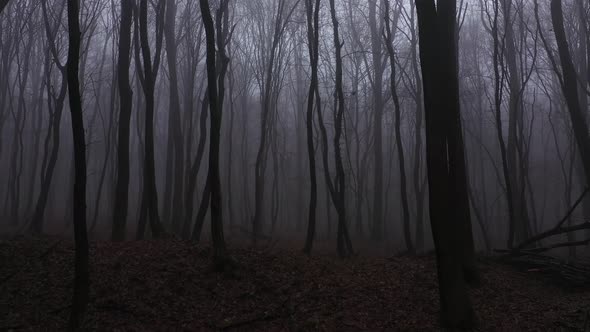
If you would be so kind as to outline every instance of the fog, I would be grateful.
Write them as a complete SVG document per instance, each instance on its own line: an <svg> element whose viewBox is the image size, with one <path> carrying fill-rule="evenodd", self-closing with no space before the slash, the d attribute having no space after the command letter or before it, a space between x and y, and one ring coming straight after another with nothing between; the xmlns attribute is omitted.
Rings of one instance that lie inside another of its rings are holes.
<svg viewBox="0 0 590 332"><path fill-rule="evenodd" d="M387 13L384 1L336 1L342 64L342 119L338 122L337 66L334 42L334 27L328 1L322 1L315 27L311 1L231 0L221 20L218 0L211 3L217 33L228 61L218 60L218 70L226 62L221 119L219 169L221 182L223 227L230 238L266 241L273 238L303 246L308 229L311 185L306 115L312 74L309 46L319 26L317 96L313 102L312 142L317 180L316 240L329 242L337 238L339 211L332 196L344 191L346 227L354 247L373 247L385 255L412 249L422 253L433 248L430 226L423 91L417 15L412 1L389 0ZM461 116L473 237L478 252L508 247L554 226L581 196L587 182L562 87L563 77L548 1L512 1L460 1L457 12L457 38ZM73 220L74 180L73 143L65 73L68 48L65 1L11 1L0 16L0 227L2 234L69 234ZM210 149L205 30L197 1L173 0L148 4L146 25L152 70L155 74L153 130L156 202L145 185L146 124L145 61L140 35L141 20L133 15L129 69L132 105L129 132L129 180L128 211L124 228L125 239L151 237L152 229L145 221L153 209L166 234L209 241L209 232L201 229L197 216L206 188ZM86 213L89 236L94 239L111 239L116 198L121 100L118 77L122 10L119 1L81 0L81 45L79 74L86 145L87 179ZM578 82L579 103L585 117L588 111L589 56L588 2L563 1L565 30ZM590 199L585 199L567 221L570 226L590 217ZM341 132L336 144L342 157L338 162L334 147L337 128ZM569 233L568 241L584 240L583 234ZM339 162L342 166L344 188L340 188ZM208 230L209 213L203 223ZM388 46L393 50L393 67Z"/></svg>
<svg viewBox="0 0 590 332"><path fill-rule="evenodd" d="M588 330L590 311L590 264L590 133L588 119L590 88L590 3L583 0L0 0L0 330L321 330L543 330Z"/></svg>

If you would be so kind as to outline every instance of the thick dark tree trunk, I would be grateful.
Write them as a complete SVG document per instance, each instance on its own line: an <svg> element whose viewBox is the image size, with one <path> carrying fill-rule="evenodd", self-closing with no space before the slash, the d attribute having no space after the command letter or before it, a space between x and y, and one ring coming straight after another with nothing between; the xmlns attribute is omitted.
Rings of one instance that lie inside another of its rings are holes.
<svg viewBox="0 0 590 332"><path fill-rule="evenodd" d="M120 101L118 132L117 163L117 176L115 194L113 220L112 239L116 241L120 241L125 239L126 225L128 210L128 194L129 188L130 166L129 162L130 156L129 139L130 141L130 122L131 118L133 93L131 89L129 73L130 61L131 35L131 29L133 17L133 4L132 0L121 0L121 18L119 44L118 67L118 82Z"/></svg>
<svg viewBox="0 0 590 332"><path fill-rule="evenodd" d="M75 171L74 176L74 215L75 259L75 269L74 292L69 326L70 330L78 330L82 323L88 302L89 292L89 252L86 225L86 148L81 95L79 83L79 67L81 36L79 20L79 0L68 0L68 15L69 47L67 65L67 76L74 148Z"/></svg>
<svg viewBox="0 0 590 332"><path fill-rule="evenodd" d="M430 214L433 237L436 250L442 322L444 326L455 328L472 328L475 324L475 316L468 294L465 279L475 273L470 259L473 255L472 236L470 232L469 208L467 196L463 197L462 184L466 175L463 154L459 107L459 91L456 55L457 50L455 37L456 13L456 1L439 2L437 7L433 0L418 0L416 3L419 23L420 51L424 91L426 130L427 163L430 200Z"/></svg>

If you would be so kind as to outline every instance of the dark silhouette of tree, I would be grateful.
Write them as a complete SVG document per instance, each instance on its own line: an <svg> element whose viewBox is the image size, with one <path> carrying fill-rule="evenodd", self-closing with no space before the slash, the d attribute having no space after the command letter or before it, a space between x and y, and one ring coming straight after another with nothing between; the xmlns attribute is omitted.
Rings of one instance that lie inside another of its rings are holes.
<svg viewBox="0 0 590 332"><path fill-rule="evenodd" d="M175 0L167 1L166 20L164 27L168 65L168 69L170 80L170 94L168 118L168 138L166 164L166 186L164 194L164 209L163 214L165 222L171 222L172 230L179 231L182 223L183 203L183 190L184 180L183 175L184 151L180 109L180 99L178 82L176 20L177 5Z"/></svg>
<svg viewBox="0 0 590 332"><path fill-rule="evenodd" d="M188 183L186 187L185 198L185 204L186 208L183 234L188 238L190 234L190 229L192 224L193 204L193 200L196 183L202 160L204 154L207 137L207 130L208 100L208 87L205 91L202 102L199 122L200 126L199 133L199 139L196 156L191 166L188 178ZM209 200L208 196L210 192L206 185L204 192L207 197L203 196L197 213L195 229L196 231L198 229L199 234L193 233L193 240L200 238L200 233L205 216Z"/></svg>
<svg viewBox="0 0 590 332"><path fill-rule="evenodd" d="M320 0L316 0L314 5L311 0L305 0L305 6L307 22L307 32L311 69L311 77L307 101L306 120L306 129L308 156L310 175L310 195L308 221L306 240L303 252L310 255L313 247L313 242L315 237L316 227L317 191L317 182L314 141L313 124L313 117L314 99L316 96L315 91L317 91L318 79L319 43L319 35L320 29L319 22Z"/></svg>
<svg viewBox="0 0 590 332"><path fill-rule="evenodd" d="M580 105L579 93L577 76L569 48L564 26L562 7L562 0L551 0L551 14L553 29L555 34L561 66L561 73L559 80L566 101L573 130L583 166L586 176L586 186L590 187L590 136L586 119Z"/></svg>
<svg viewBox="0 0 590 332"><path fill-rule="evenodd" d="M49 114L49 129L45 140L40 182L41 186L30 227L31 232L37 234L42 233L43 229L43 220L53 177L59 155L60 141L61 118L63 113L67 91L67 75L66 66L61 63L59 55L59 51L55 42L59 27L59 20L52 26L49 20L47 10L47 0L42 0L41 5L47 39L52 60L58 69L61 75L61 84L57 96L49 83L49 81L46 83L47 93L51 100L48 104ZM59 13L58 17L61 17L65 8L65 4L61 4L63 5L58 9ZM48 71L48 80L51 73L51 67L47 66L46 71ZM51 142L51 150L48 149Z"/></svg>
<svg viewBox="0 0 590 332"><path fill-rule="evenodd" d="M377 0L368 0L369 14L369 24L371 35L371 49L373 72L373 79L372 83L373 95L373 113L374 165L373 202L373 222L371 232L371 239L378 241L383 241L384 225L383 198L383 145L382 141L383 109L383 76L384 66L382 52L382 42L379 27L377 23L379 17L377 5Z"/></svg>
<svg viewBox="0 0 590 332"><path fill-rule="evenodd" d="M277 93L276 80L277 70L281 48L281 41L285 30L290 18L298 4L298 1L289 9L287 0L279 0L273 24L272 37L272 41L268 53L262 55L265 59L263 73L264 78L260 78L262 99L261 112L260 142L256 157L255 170L255 202L254 215L252 219L252 241L255 246L261 233L264 222L264 212L266 173L269 145L270 140L269 135L274 124L273 121L276 117L272 111L273 101Z"/></svg>
<svg viewBox="0 0 590 332"><path fill-rule="evenodd" d="M117 159L117 177L115 191L112 236L113 240L125 240L126 223L128 211L128 198L130 169L129 161L130 155L129 147L130 133L130 125L132 106L133 93L130 84L129 70L130 64L131 32L133 17L133 4L132 0L121 0L121 19L119 41L118 68L117 72L120 102L118 136Z"/></svg>
<svg viewBox="0 0 590 332"><path fill-rule="evenodd" d="M225 77L227 73L229 63L229 59L226 54L225 48L230 39L230 35L228 21L228 0L225 0L220 3L220 6L216 12L215 29L217 50L216 67L217 74L216 79L218 100L216 102L218 112L222 115L225 90ZM197 214L195 226L193 230L192 237L193 241L199 241L210 200L212 205L212 189L213 183L209 181L211 170L211 166L209 166L209 170L203 194ZM210 102L210 95L207 95L208 98L203 100L203 113L201 121L205 121L207 112L206 111L207 102ZM217 161L217 174L219 177L219 161ZM208 86L207 94L211 92ZM219 148L217 148L216 153L219 153ZM210 136L210 144L213 142ZM201 141L198 146L201 148ZM203 152L199 150L198 154ZM221 131L219 128L219 136ZM222 127L220 122L219 127ZM223 233L220 237L223 238ZM216 139L219 141L219 137ZM221 187L218 189L221 191ZM210 134L213 135L212 131Z"/></svg>
<svg viewBox="0 0 590 332"><path fill-rule="evenodd" d="M401 107L397 90L397 85L395 52L393 45L394 35L392 31L391 23L389 18L390 10L389 0L384 0L385 22L384 36L386 47L390 62L391 69L390 82L390 87L394 106L395 128L395 137L398 154L398 162L400 174L400 187L403 221L403 228L406 247L409 253L414 253L414 248L411 237L410 222L410 216L408 200L407 185L407 179L405 167L405 158L402 139L401 126ZM394 22L397 23L397 18Z"/></svg>
<svg viewBox="0 0 590 332"><path fill-rule="evenodd" d="M154 59L152 60L148 32L148 4L147 0L140 0L139 5L139 35L141 47L143 76L141 80L145 96L145 100L146 104L144 136L145 142L145 149L143 171L143 181L142 212L139 219L149 218L152 235L157 238L163 236L164 230L161 224L158 209L158 200L156 184L154 147L154 118L155 98L154 93L156 80L160 64L161 56L163 33L163 24L165 9L165 1L161 0L156 3L156 42Z"/></svg>
<svg viewBox="0 0 590 332"><path fill-rule="evenodd" d="M79 0L67 0L69 48L66 66L73 138L75 170L74 179L74 204L73 208L75 247L75 269L74 292L69 326L71 330L78 330L83 320L88 302L89 292L89 253L86 223L86 147L82 107L82 100L79 82L79 69L81 36L79 18Z"/></svg>
<svg viewBox="0 0 590 332"><path fill-rule="evenodd" d="M415 2L417 7L420 43L420 53L424 91L428 180L429 185L431 226L436 251L440 298L442 325L454 328L472 328L475 324L475 315L467 292L466 281L476 280L477 275L473 250L473 243L466 186L466 178L460 114L456 35L456 1L435 2L431 0L419 0Z"/></svg>
<svg viewBox="0 0 590 332"><path fill-rule="evenodd" d="M225 72L229 61L225 53L225 42L222 31L221 17L227 13L228 0L222 0L217 15L217 28L214 24L210 10L208 0L200 0L200 7L206 36L208 97L210 112L210 136L209 167L206 186L210 191L211 229L213 244L213 258L217 268L223 269L228 262L228 259L223 230L221 185L219 163L219 155L223 97ZM219 64L220 73L216 72ZM217 29L217 45L215 36Z"/></svg>
<svg viewBox="0 0 590 332"><path fill-rule="evenodd" d="M336 87L335 100L335 115L334 152L336 168L333 191L331 195L338 214L337 247L338 254L341 258L350 257L353 253L352 243L349 235L346 214L346 186L344 164L340 145L342 137L345 103L343 83L343 75L342 52L343 43L340 39L339 26L336 10L335 1L330 0L330 10L332 23L334 31L334 41L336 66L335 71Z"/></svg>
<svg viewBox="0 0 590 332"><path fill-rule="evenodd" d="M499 7L498 0L496 0L492 3L493 9L493 15L486 11L491 28L490 30L493 40L493 55L494 77L494 99L495 123L500 151L506 191L506 197L508 209L509 225L508 247L512 247L513 243L515 219L514 207L513 204L515 203L512 184L513 178L510 173L508 164L506 144L504 138L502 126L502 98L504 89L503 84L505 77L504 65L502 55L504 52L501 50L498 20L499 20Z"/></svg>

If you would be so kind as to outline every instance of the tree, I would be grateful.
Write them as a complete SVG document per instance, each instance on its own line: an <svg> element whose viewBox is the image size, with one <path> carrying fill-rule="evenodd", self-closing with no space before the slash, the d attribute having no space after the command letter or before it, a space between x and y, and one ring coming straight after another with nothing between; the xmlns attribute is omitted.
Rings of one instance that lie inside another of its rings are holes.
<svg viewBox="0 0 590 332"><path fill-rule="evenodd" d="M112 236L113 240L125 240L125 234L126 222L128 211L128 199L130 168L129 162L130 154L129 148L130 132L130 124L132 108L133 91L131 90L129 73L130 61L131 35L131 29L133 17L133 4L132 0L121 0L121 18L119 44L118 65L118 81L120 101L117 156L117 179L115 191Z"/></svg>
<svg viewBox="0 0 590 332"><path fill-rule="evenodd" d="M580 105L580 101L578 93L578 83L577 76L568 45L563 21L562 0L551 0L551 14L553 29L555 34L561 66L561 73L559 80L568 108L571 122L586 177L586 186L590 187L590 135L588 131L588 126Z"/></svg>
<svg viewBox="0 0 590 332"><path fill-rule="evenodd" d="M57 96L50 84L51 70L51 66L46 66L47 76L47 80L46 85L47 93L52 102L48 102L49 118L49 126L44 145L43 161L41 167L40 192L36 204L30 227L30 231L36 234L40 234L43 229L43 219L48 199L52 181L59 154L60 142L61 119L64 107L67 90L67 73L66 66L61 63L59 55L59 51L55 42L59 27L59 22L55 22L54 26L51 26L48 16L47 0L43 0L41 4L46 35L52 60L58 69L61 75L61 84ZM65 8L65 3L60 7L58 17L61 17ZM51 152L48 148L51 141Z"/></svg>
<svg viewBox="0 0 590 332"><path fill-rule="evenodd" d="M465 181L465 165L462 159L463 147L460 116L456 34L456 1L435 2L431 0L417 0L416 4L418 19L420 43L420 54L424 92L427 160L430 206L430 215L433 237L436 250L442 325L454 328L472 328L475 324L475 315L467 292L466 281L474 278L475 271L470 220L468 216L469 208L467 197L463 196L461 178Z"/></svg>
<svg viewBox="0 0 590 332"><path fill-rule="evenodd" d="M312 5L312 0L305 0L305 5L307 21L307 31L311 68L311 79L308 94L306 116L306 130L308 157L310 176L310 195L307 234L303 252L309 255L311 254L316 228L317 189L317 183L313 127L313 114L315 91L317 91L318 79L319 45L319 35L320 29L319 22L320 0L315 0L315 5Z"/></svg>
<svg viewBox="0 0 590 332"><path fill-rule="evenodd" d="M343 43L340 41L339 24L336 12L335 0L330 0L330 10L334 33L335 60L336 62L335 74L336 78L335 97L335 107L334 111L335 115L334 151L336 168L336 174L333 186L329 186L331 189L331 195L338 214L337 249L338 253L341 258L350 257L353 253L352 243L347 229L346 210L346 188L345 173L341 148L340 147L342 135L345 104L343 81L343 75L342 52Z"/></svg>
<svg viewBox="0 0 590 332"><path fill-rule="evenodd" d="M79 82L79 69L81 36L79 18L79 0L67 0L69 48L67 62L67 77L74 147L75 172L74 177L74 204L73 208L74 214L75 258L75 269L74 292L69 326L71 330L78 330L83 320L88 302L89 292L89 251L86 224L86 147L82 106L82 100Z"/></svg>
<svg viewBox="0 0 590 332"><path fill-rule="evenodd" d="M221 185L219 163L220 134L221 130L222 110L225 71L229 60L225 54L224 47L225 41L222 37L221 28L221 18L223 13L227 13L228 0L222 0L220 4L220 8L218 12L217 30L218 38L216 43L214 22L210 10L208 0L200 0L200 6L206 37L206 50L208 93L208 97L210 113L210 139L209 162L209 169L207 177L207 186L210 191L211 229L214 251L213 256L214 262L218 268L223 269L228 262L223 230ZM217 67L218 63L221 67L221 71L218 77ZM219 53L217 58L216 46Z"/></svg>
<svg viewBox="0 0 590 332"><path fill-rule="evenodd" d="M148 5L147 0L140 0L139 13L139 30L142 55L143 77L140 76L145 96L146 103L144 136L145 142L145 149L143 171L143 179L144 191L142 201L142 215L149 218L152 233L156 238L160 237L164 234L164 230L161 224L158 209L158 200L156 184L155 162L154 149L154 112L155 104L154 97L155 85L161 58L163 32L162 24L164 17L165 10L164 1L158 1L156 8L156 46L155 55L152 63L148 32L148 22L147 17Z"/></svg>
<svg viewBox="0 0 590 332"><path fill-rule="evenodd" d="M174 231L179 231L182 220L183 204L183 197L182 199L184 181L183 174L184 152L180 110L180 100L178 83L177 62L176 12L177 8L176 0L167 0L166 19L164 27L170 84L170 94L168 118L168 137L166 167L166 189L164 195L164 209L163 214L166 222L171 216L171 226Z"/></svg>
<svg viewBox="0 0 590 332"><path fill-rule="evenodd" d="M508 212L509 233L508 238L508 247L512 247L514 240L515 228L517 221L515 210L515 204L517 204L513 184L516 178L510 167L506 144L504 139L502 117L502 101L504 88L503 83L505 76L505 68L502 56L504 49L501 50L499 30L498 22L499 18L499 5L498 0L493 1L493 15L487 12L489 22L491 27L490 32L492 34L493 44L494 89L494 99L495 123L500 151L505 187ZM518 98L511 92L510 111L511 117L514 117L518 103L514 98ZM511 81L511 91L515 89L514 85L519 86L518 79ZM515 153L514 143L512 143L512 151L511 156ZM511 132L515 130L512 125L509 125ZM510 135L514 141L515 131ZM515 155L511 159L514 164L515 161ZM510 40L513 44L513 35ZM514 55L509 57L513 60ZM511 48L513 51L514 45Z"/></svg>
<svg viewBox="0 0 590 332"><path fill-rule="evenodd" d="M373 80L372 84L373 94L373 112L374 162L373 210L372 239L380 242L383 238L384 227L383 198L383 152L382 133L383 111L383 74L384 68L382 52L382 43L377 22L379 16L377 13L377 0L369 0L369 23L371 34L371 47L373 71Z"/></svg>
<svg viewBox="0 0 590 332"><path fill-rule="evenodd" d="M414 248L411 236L408 198L407 189L407 180L405 168L405 158L402 139L401 126L401 108L397 88L395 51L393 45L394 34L393 34L389 17L390 9L389 0L384 0L385 14L385 30L384 35L386 47L389 57L391 69L390 82L390 88L394 105L395 119L395 136L398 153L398 162L400 173L400 186L402 209L404 235L407 249L409 253L414 253Z"/></svg>
<svg viewBox="0 0 590 332"><path fill-rule="evenodd" d="M270 130L273 126L273 121L276 117L271 114L274 99L279 92L276 86L277 74L277 63L280 63L281 47L281 43L282 37L290 18L299 2L298 0L291 8L287 7L288 0L279 0L274 18L271 43L270 48L268 52L264 52L264 48L268 47L265 40L262 55L262 64L264 68L259 78L258 77L261 90L261 115L260 142L256 158L255 169L255 206L254 215L252 219L252 239L253 245L256 245L264 220L264 197L265 189L269 134Z"/></svg>

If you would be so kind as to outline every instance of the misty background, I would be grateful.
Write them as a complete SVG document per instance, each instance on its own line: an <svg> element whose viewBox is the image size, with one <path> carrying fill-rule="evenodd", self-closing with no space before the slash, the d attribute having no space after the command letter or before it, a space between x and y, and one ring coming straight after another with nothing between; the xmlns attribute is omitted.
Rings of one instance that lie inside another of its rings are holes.
<svg viewBox="0 0 590 332"><path fill-rule="evenodd" d="M474 239L480 251L520 242L555 225L583 193L586 181L561 85L561 69L555 62L557 50L548 1L510 0L461 1L457 7L460 95ZM266 238L278 237L303 241L307 229L310 188L306 115L311 74L306 1L288 0L229 0L221 34L228 59L222 117L220 162L224 223L228 234ZM348 231L354 244L385 245L385 252L404 251L411 246L421 253L432 248L428 209L422 85L416 12L412 0L344 0L335 2L342 50L342 70L344 105L341 138L338 142L342 153ZM58 234L71 231L74 165L70 118L64 69L68 50L65 0L24 1L11 1L0 17L0 233L40 232ZM209 136L205 34L198 4L191 0L171 0L148 4L148 40L156 66L153 137L158 217L166 232L193 239L197 215L206 185ZM94 238L111 238L117 174L117 149L119 124L118 61L121 6L118 1L82 0L80 72L88 162L87 210L89 235ZM336 239L338 217L326 179L337 174L334 150L337 116L334 34L328 3L323 1L319 13L318 75L319 101L314 105L313 136L317 181L317 239ZM129 73L133 93L130 129L130 170L129 209L124 233L128 239L150 236L143 213L146 99L142 85L143 74L138 16L133 17ZM587 117L590 74L590 4L585 0L562 1L566 34L579 85L579 103ZM585 198L566 223L571 224L590 219L590 197ZM582 234L569 233L567 241L583 240ZM219 15L217 1L211 1L212 15ZM389 50L394 50L392 67Z"/></svg>

